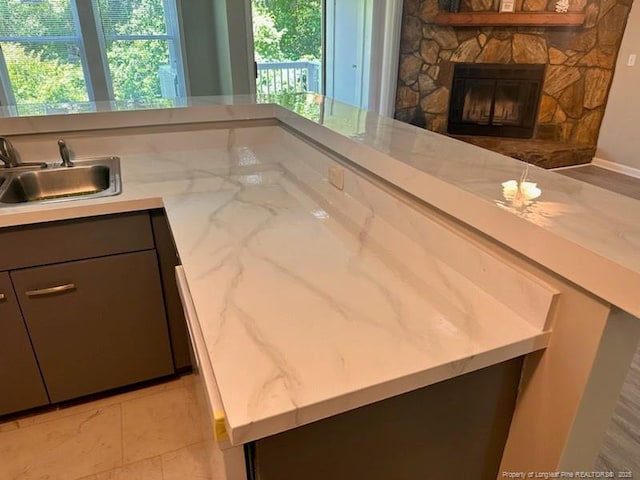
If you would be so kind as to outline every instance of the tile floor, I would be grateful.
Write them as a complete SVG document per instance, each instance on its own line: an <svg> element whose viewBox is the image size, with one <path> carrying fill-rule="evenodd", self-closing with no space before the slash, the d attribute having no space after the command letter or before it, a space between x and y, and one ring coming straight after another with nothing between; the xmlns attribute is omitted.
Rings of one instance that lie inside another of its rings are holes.
<svg viewBox="0 0 640 480"><path fill-rule="evenodd" d="M212 480L209 471L209 458L198 422L194 375L188 375L161 384L70 407L0 423L0 480Z"/></svg>

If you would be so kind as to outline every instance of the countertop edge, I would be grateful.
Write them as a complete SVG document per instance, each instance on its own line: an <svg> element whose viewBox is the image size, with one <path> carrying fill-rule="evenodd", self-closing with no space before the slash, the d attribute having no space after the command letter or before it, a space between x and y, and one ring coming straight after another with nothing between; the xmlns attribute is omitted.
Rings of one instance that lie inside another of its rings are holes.
<svg viewBox="0 0 640 480"><path fill-rule="evenodd" d="M513 343L499 346L490 350L451 362L411 373L401 377L354 391L310 405L259 421L233 427L227 423L229 437L233 445L239 445L282 432L336 415L378 402L466 374L546 348L548 344L551 332L543 331L532 337L523 339Z"/></svg>

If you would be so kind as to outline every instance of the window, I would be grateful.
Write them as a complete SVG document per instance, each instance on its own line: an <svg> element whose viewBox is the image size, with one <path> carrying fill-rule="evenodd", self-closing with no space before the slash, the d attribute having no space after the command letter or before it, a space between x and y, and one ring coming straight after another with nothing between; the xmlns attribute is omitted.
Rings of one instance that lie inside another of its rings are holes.
<svg viewBox="0 0 640 480"><path fill-rule="evenodd" d="M175 0L0 0L0 104L17 105L20 114L75 111L78 107L72 103L92 100L104 100L145 101L186 95L185 89Z"/></svg>
<svg viewBox="0 0 640 480"><path fill-rule="evenodd" d="M184 95L183 75L177 72L181 69L179 40L174 1L162 0L98 0L101 28L104 39L113 92L113 98L117 100L134 99L171 98Z"/></svg>
<svg viewBox="0 0 640 480"><path fill-rule="evenodd" d="M3 103L14 104L56 103L89 101L89 94L85 80L82 40L78 32L77 23L70 0L63 0L47 2L10 0L0 0L0 46L2 53L0 78L3 84L5 93Z"/></svg>

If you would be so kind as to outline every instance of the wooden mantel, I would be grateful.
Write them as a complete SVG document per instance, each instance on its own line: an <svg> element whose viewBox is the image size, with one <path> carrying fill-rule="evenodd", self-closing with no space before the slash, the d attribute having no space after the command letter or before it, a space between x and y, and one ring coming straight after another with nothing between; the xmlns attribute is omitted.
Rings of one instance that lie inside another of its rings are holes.
<svg viewBox="0 0 640 480"><path fill-rule="evenodd" d="M441 12L435 18L434 23L438 25L455 26L532 26L563 27L580 26L584 24L585 18L585 13L565 13L543 12L518 12L510 13L488 12L461 12L457 13Z"/></svg>

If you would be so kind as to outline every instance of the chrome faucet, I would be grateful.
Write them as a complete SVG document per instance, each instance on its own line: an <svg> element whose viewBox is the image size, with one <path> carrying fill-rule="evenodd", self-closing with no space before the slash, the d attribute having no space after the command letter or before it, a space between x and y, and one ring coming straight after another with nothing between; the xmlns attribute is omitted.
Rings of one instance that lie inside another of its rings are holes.
<svg viewBox="0 0 640 480"><path fill-rule="evenodd" d="M73 167L74 165L70 159L70 155L66 143L64 139L60 138L57 142L58 145L63 167Z"/></svg>
<svg viewBox="0 0 640 480"><path fill-rule="evenodd" d="M15 150L9 139L4 137L0 137L0 160L4 163L6 168L16 167L20 165L20 163Z"/></svg>
<svg viewBox="0 0 640 480"><path fill-rule="evenodd" d="M16 168L31 169L40 169L47 168L47 164L43 162L28 162L24 163L20 161L16 151L9 139L5 137L0 137L0 161L4 162L4 167L18 169Z"/></svg>

